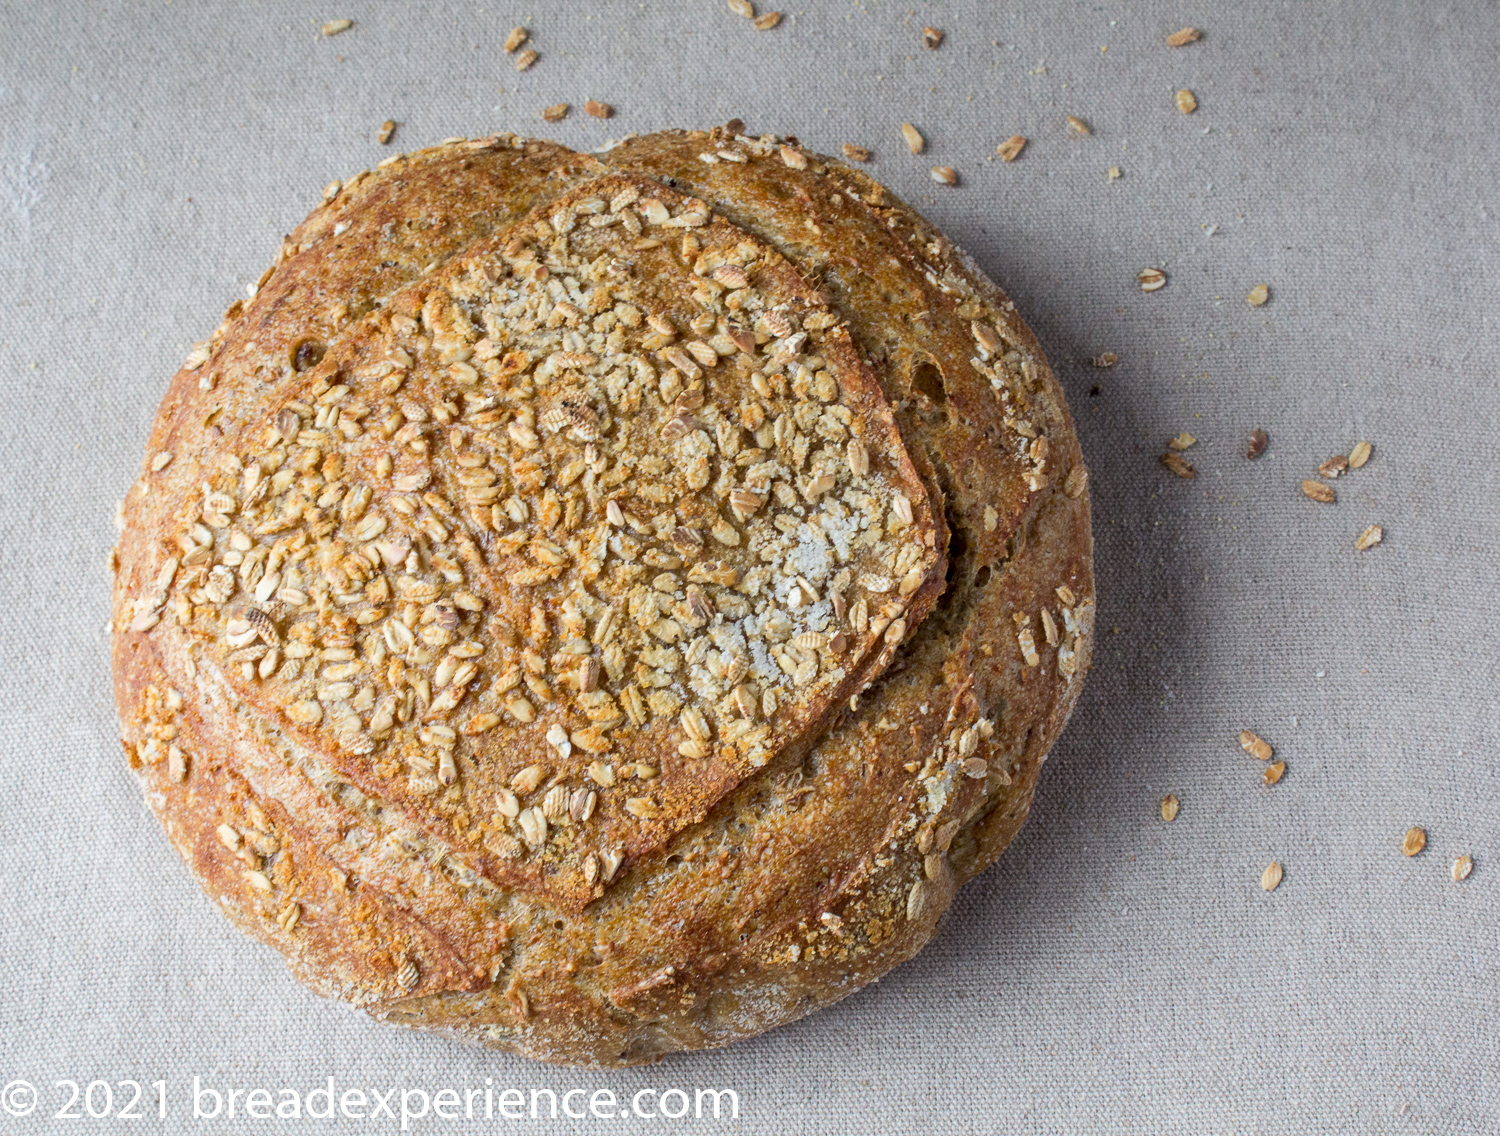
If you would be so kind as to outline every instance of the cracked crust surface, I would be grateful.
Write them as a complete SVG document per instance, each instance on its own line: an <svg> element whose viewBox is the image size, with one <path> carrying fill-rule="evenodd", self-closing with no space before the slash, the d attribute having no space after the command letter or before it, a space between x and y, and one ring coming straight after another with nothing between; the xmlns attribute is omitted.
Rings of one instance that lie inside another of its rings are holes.
<svg viewBox="0 0 1500 1136"><path fill-rule="evenodd" d="M506 136L408 155L340 185L287 241L271 271L173 380L124 513L114 605L116 687L126 754L170 837L207 891L245 931L277 947L303 983L387 1019L566 1064L624 1065L751 1035L841 998L921 949L961 883L998 857L1024 820L1041 763L1071 710L1088 663L1094 606L1086 477L1060 388L1013 306L948 240L866 175L778 139L712 131L645 135L597 157Z"/></svg>

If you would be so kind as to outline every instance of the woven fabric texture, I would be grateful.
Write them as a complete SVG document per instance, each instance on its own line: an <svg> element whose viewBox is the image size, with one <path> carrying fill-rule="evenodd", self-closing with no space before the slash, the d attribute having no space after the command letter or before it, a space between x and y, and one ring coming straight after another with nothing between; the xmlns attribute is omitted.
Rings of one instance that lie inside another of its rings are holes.
<svg viewBox="0 0 1500 1136"><path fill-rule="evenodd" d="M735 1089L738 1120L413 1121L416 1132L722 1131L740 1133L1483 1133L1500 1127L1500 602L1499 191L1500 24L1488 8L1455 0L1226 4L1195 0L1048 4L789 0L781 25L761 32L719 0L541 3L351 0L11 2L0 5L0 782L1 1081L33 1082L41 1102L6 1132L79 1131L54 1080L168 1082L168 1131L393 1132L400 1122L192 1120L191 1084L245 1088L492 1088ZM1012 295L1062 377L1092 473L1100 605L1094 669L1072 722L1045 769L1031 821L1002 861L962 892L935 943L885 980L828 1011L735 1047L619 1074L552 1069L383 1026L300 989L273 953L235 934L189 878L146 809L120 754L108 673L107 568L114 504L134 477L165 381L334 179L443 138L513 129L590 150L626 133L735 118L833 154L847 141L872 149L871 171L950 234ZM1334 482L1335 505L1308 500L1299 483L1364 438L1374 456ZM1247 726L1271 741L1287 772L1273 788L1237 741ZM502 43L515 23L530 27L537 63L520 73ZM1195 480L1176 478L1157 459L1186 430ZM1428 831L1426 851L1406 858L1400 842L1413 824ZM1016 133L1030 140L1017 161L1001 162L995 147ZM902 143L903 121L928 138L920 157ZM1161 267L1167 286L1146 294L1136 275ZM1271 436L1263 458L1245 459L1255 427ZM1204 35L1180 49L1164 41L1186 24ZM1271 860L1286 870L1274 893L1259 886ZM1358 552L1355 537L1375 523L1385 541ZM589 98L615 107L606 121L582 113ZM957 186L934 183L931 166L954 167ZM1455 883L1449 865L1465 854L1474 873ZM1182 801L1174 823L1159 814L1166 793ZM544 124L542 109L565 101L569 117Z"/></svg>

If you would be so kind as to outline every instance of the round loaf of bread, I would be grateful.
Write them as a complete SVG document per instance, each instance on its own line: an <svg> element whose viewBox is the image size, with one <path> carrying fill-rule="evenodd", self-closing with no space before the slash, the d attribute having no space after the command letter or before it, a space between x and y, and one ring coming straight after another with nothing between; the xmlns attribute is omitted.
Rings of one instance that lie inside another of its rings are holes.
<svg viewBox="0 0 1500 1136"><path fill-rule="evenodd" d="M141 476L123 502L113 609L115 681L125 752L167 834L211 898L246 932L278 949L303 984L385 1019L568 1065L630 1065L755 1034L845 997L922 948L962 883L997 858L1025 818L1041 764L1073 707L1089 660L1094 606L1087 479L1061 389L1015 307L948 240L871 178L783 139L730 126L636 137L599 156L509 136L446 143L332 184L254 288L178 371L156 417Z"/></svg>

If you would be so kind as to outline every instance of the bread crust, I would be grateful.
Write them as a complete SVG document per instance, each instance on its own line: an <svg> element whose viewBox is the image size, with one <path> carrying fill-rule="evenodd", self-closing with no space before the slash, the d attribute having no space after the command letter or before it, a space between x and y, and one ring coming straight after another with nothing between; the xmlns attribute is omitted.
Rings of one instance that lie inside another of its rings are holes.
<svg viewBox="0 0 1500 1136"><path fill-rule="evenodd" d="M754 1034L842 998L922 948L960 885L996 858L1023 823L1041 764L1071 711L1089 662L1094 600L1086 475L1062 393L1036 342L1003 294L950 242L866 175L784 141L715 131L650 134L595 158L508 136L435 148L339 186L285 243L272 271L172 382L125 510L114 598L115 677L125 751L167 833L205 889L243 930L281 950L299 981L386 1019L569 1065L630 1065Z"/></svg>

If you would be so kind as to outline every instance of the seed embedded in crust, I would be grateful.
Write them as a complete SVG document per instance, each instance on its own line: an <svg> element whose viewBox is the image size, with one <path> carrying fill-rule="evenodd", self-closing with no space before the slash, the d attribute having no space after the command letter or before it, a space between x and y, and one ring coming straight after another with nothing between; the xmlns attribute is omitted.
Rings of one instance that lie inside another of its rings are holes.
<svg viewBox="0 0 1500 1136"><path fill-rule="evenodd" d="M383 122L378 133L378 140L382 145L387 144L391 141L397 127L397 123L393 119L388 119Z"/></svg>
<svg viewBox="0 0 1500 1136"><path fill-rule="evenodd" d="M1311 480L1304 480L1301 484L1301 489L1304 495L1313 500L1322 503L1331 504L1336 502L1336 494L1333 488L1320 482Z"/></svg>
<svg viewBox="0 0 1500 1136"><path fill-rule="evenodd" d="M1083 465L1075 465L1069 472L1064 482L1064 491L1067 497L1076 499L1083 494L1088 482L1088 471Z"/></svg>
<svg viewBox="0 0 1500 1136"><path fill-rule="evenodd" d="M513 53L527 40L529 33L525 27L517 26L512 28L504 43L504 50L508 53Z"/></svg>
<svg viewBox="0 0 1500 1136"><path fill-rule="evenodd" d="M1200 39L1202 34L1200 30L1190 27L1185 27L1165 38L1167 45L1174 48L1188 45Z"/></svg>
<svg viewBox="0 0 1500 1136"><path fill-rule="evenodd" d="M1373 447L1368 441L1358 441L1350 453L1348 459L1348 468L1357 470L1367 463L1372 453Z"/></svg>
<svg viewBox="0 0 1500 1136"><path fill-rule="evenodd" d="M336 19L322 24L321 33L326 37L336 35L348 30L354 25L352 19Z"/></svg>
<svg viewBox="0 0 1500 1136"><path fill-rule="evenodd" d="M1426 847L1427 835L1424 829L1418 826L1414 826L1405 833L1401 848L1403 855L1410 857L1414 857Z"/></svg>
<svg viewBox="0 0 1500 1136"><path fill-rule="evenodd" d="M1267 766L1262 775L1263 783L1268 786L1276 784L1283 777L1286 767L1285 762L1278 760Z"/></svg>
<svg viewBox="0 0 1500 1136"><path fill-rule="evenodd" d="M873 153L867 148L850 143L844 143L841 148L844 156L847 160L862 163L870 161Z"/></svg>
<svg viewBox="0 0 1500 1136"><path fill-rule="evenodd" d="M515 66L517 71L524 71L533 66L539 57L537 51L533 49L528 49L516 57Z"/></svg>
<svg viewBox="0 0 1500 1136"><path fill-rule="evenodd" d="M1162 798L1160 806L1161 817L1164 822L1170 823L1176 819L1180 806L1180 801L1175 795L1169 794Z"/></svg>
<svg viewBox="0 0 1500 1136"><path fill-rule="evenodd" d="M584 112L594 118L605 119L610 118L614 112L613 106L590 98L584 105Z"/></svg>
<svg viewBox="0 0 1500 1136"><path fill-rule="evenodd" d="M1143 292L1153 292L1159 290L1167 284L1167 275L1164 271L1154 268L1146 268L1137 273L1137 280Z"/></svg>
<svg viewBox="0 0 1500 1136"><path fill-rule="evenodd" d="M1066 119L1067 127L1070 133L1076 137L1085 137L1091 135L1092 130L1089 124L1081 118L1070 114Z"/></svg>
<svg viewBox="0 0 1500 1136"><path fill-rule="evenodd" d="M1378 524L1372 524L1365 529L1356 540L1355 546L1358 551L1365 551L1380 543L1383 539L1383 528Z"/></svg>
<svg viewBox="0 0 1500 1136"><path fill-rule="evenodd" d="M1194 93L1187 89L1179 89L1175 96L1176 105L1182 114L1191 114L1196 111L1198 105Z"/></svg>
<svg viewBox="0 0 1500 1136"><path fill-rule="evenodd" d="M766 31L774 28L782 21L782 13L778 11L772 11L753 19L752 26L759 31Z"/></svg>
<svg viewBox="0 0 1500 1136"><path fill-rule="evenodd" d="M1266 868L1261 877L1261 886L1264 891L1274 891L1283 880L1283 869L1279 862L1273 861Z"/></svg>
<svg viewBox="0 0 1500 1136"><path fill-rule="evenodd" d="M1263 306L1269 300L1269 290L1268 285L1262 283L1254 286L1247 295L1247 301L1250 306L1255 307Z"/></svg>
<svg viewBox="0 0 1500 1136"><path fill-rule="evenodd" d="M997 152L1004 162L1012 162L1020 156L1028 141L1023 135L1013 135L997 146Z"/></svg>
<svg viewBox="0 0 1500 1136"><path fill-rule="evenodd" d="M542 113L542 118L548 122L555 122L564 119L567 115L570 108L570 104L564 102L550 106L544 109Z"/></svg>
<svg viewBox="0 0 1500 1136"><path fill-rule="evenodd" d="M1184 479L1192 479L1196 477L1196 468L1177 453L1169 452L1162 455L1159 459L1162 465L1175 475Z"/></svg>
<svg viewBox="0 0 1500 1136"><path fill-rule="evenodd" d="M1254 732L1244 728L1239 735L1239 741L1244 751L1262 761L1268 761L1274 753L1272 746Z"/></svg>
<svg viewBox="0 0 1500 1136"><path fill-rule="evenodd" d="M1466 854L1460 856L1453 861L1450 871L1451 877L1455 882L1461 882L1469 877L1473 869L1473 862L1472 857Z"/></svg>
<svg viewBox="0 0 1500 1136"><path fill-rule="evenodd" d="M939 166L931 168L930 173L932 180L941 184L952 186L958 183L958 175L952 167Z"/></svg>
<svg viewBox="0 0 1500 1136"><path fill-rule="evenodd" d="M929 26L923 28L923 41L926 47L934 50L938 48L943 40L944 34L941 30Z"/></svg>
<svg viewBox="0 0 1500 1136"><path fill-rule="evenodd" d="M903 123L901 127L901 133L909 149L912 154L920 154L925 147L925 140L916 127L909 123Z"/></svg>
<svg viewBox="0 0 1500 1136"><path fill-rule="evenodd" d="M803 170L807 168L807 159L801 152L793 147L784 145L779 148L779 153L784 165L792 169Z"/></svg>
<svg viewBox="0 0 1500 1136"><path fill-rule="evenodd" d="M1269 436L1262 428L1256 428L1251 432L1246 453L1247 459L1253 460L1257 459L1265 453L1270 441Z"/></svg>

